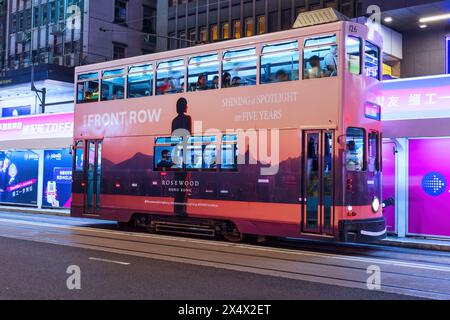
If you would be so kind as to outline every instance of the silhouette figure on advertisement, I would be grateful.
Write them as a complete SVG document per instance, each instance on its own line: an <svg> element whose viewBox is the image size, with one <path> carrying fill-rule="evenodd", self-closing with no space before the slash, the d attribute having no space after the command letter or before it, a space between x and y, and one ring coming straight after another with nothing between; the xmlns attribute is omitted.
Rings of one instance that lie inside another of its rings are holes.
<svg viewBox="0 0 450 320"><path fill-rule="evenodd" d="M187 142L188 136L192 134L192 120L190 116L186 114L188 109L188 104L186 98L180 98L177 102L176 106L177 116L173 119L172 124L172 135L180 136L179 132L182 132L183 137L183 143ZM188 194L187 189L189 185L190 177L189 173L184 171L176 171L174 174L174 179L179 182L182 182L175 192L174 199L174 213L179 216L187 216L187 206ZM184 152L183 154L183 160L185 157ZM183 148L184 150L187 148Z"/></svg>

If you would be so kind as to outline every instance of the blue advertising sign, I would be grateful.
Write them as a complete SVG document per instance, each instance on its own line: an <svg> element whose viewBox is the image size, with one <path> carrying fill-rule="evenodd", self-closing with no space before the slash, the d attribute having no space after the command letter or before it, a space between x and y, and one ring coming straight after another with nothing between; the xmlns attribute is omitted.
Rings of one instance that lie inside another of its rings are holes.
<svg viewBox="0 0 450 320"><path fill-rule="evenodd" d="M31 113L31 107L29 104L28 106L24 106L8 107L2 108L2 117L14 117L19 116L30 115Z"/></svg>
<svg viewBox="0 0 450 320"><path fill-rule="evenodd" d="M43 207L64 208L70 208L71 202L72 180L72 157L69 152L69 149L63 149L59 150L44 150L44 163L43 186L43 194L42 205Z"/></svg>
<svg viewBox="0 0 450 320"><path fill-rule="evenodd" d="M0 152L0 202L5 203L16 204L37 205L37 200L38 172L39 155L29 150L23 150L21 151L4 151Z"/></svg>

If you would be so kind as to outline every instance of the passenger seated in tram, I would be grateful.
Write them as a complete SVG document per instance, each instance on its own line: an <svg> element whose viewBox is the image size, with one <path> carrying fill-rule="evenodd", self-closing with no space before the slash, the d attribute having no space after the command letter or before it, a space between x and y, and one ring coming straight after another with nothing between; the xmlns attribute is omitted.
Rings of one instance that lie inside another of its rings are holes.
<svg viewBox="0 0 450 320"><path fill-rule="evenodd" d="M170 151L166 149L165 149L161 151L161 159L158 163L156 167L160 169L165 168L170 168L172 167L174 163L172 161L170 157Z"/></svg>
<svg viewBox="0 0 450 320"><path fill-rule="evenodd" d="M198 78L198 80L196 86L196 90L207 90L209 89L207 85L207 78L205 74L200 74Z"/></svg>
<svg viewBox="0 0 450 320"><path fill-rule="evenodd" d="M233 77L231 85L233 87L237 87L241 86L241 78L238 76L234 76L236 77Z"/></svg>
<svg viewBox="0 0 450 320"><path fill-rule="evenodd" d="M222 86L223 88L227 88L231 87L231 74L227 72L226 71L223 75L222 82Z"/></svg>
<svg viewBox="0 0 450 320"><path fill-rule="evenodd" d="M169 78L165 78L162 83L158 88L157 91L158 89L159 94L163 95L169 90L171 86L170 85Z"/></svg>
<svg viewBox="0 0 450 320"><path fill-rule="evenodd" d="M310 68L307 69L305 74L305 78L308 79L320 78L324 76L324 72L321 67L321 61L319 56L316 55L312 55L309 60Z"/></svg>
<svg viewBox="0 0 450 320"><path fill-rule="evenodd" d="M325 56L324 60L326 67L325 76L331 77L336 76L337 76L337 61L338 63L337 56L337 48L336 46L332 46L329 53Z"/></svg>
<svg viewBox="0 0 450 320"><path fill-rule="evenodd" d="M211 89L218 89L219 87L219 75L218 77L217 75L213 77Z"/></svg>
<svg viewBox="0 0 450 320"><path fill-rule="evenodd" d="M281 69L276 72L276 81L274 82L283 82L291 80L289 78L289 77L288 73L283 69Z"/></svg>

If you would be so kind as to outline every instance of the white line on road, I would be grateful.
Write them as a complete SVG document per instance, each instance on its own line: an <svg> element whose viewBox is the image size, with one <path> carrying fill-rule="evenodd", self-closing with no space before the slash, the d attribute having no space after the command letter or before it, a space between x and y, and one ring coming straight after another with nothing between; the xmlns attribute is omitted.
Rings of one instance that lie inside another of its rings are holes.
<svg viewBox="0 0 450 320"><path fill-rule="evenodd" d="M117 261L106 259L93 257L89 257L89 260L99 261L104 262L117 264L124 265L129 265L131 264L127 262Z"/></svg>

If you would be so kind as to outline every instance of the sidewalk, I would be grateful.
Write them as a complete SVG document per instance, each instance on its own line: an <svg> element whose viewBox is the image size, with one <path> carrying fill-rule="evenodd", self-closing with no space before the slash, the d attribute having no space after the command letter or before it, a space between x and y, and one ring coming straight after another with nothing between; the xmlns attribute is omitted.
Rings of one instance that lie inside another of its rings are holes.
<svg viewBox="0 0 450 320"><path fill-rule="evenodd" d="M44 208L40 209L31 207L26 207L6 206L2 206L4 205L0 206L0 211L10 212L21 213L26 213L45 214L49 215L66 216L70 216L70 209L62 209Z"/></svg>
<svg viewBox="0 0 450 320"><path fill-rule="evenodd" d="M419 249L423 249L443 251L450 251L450 239L446 240L446 239L427 238L415 237L400 237L388 236L386 239L376 242L381 245L403 247L408 248Z"/></svg>

